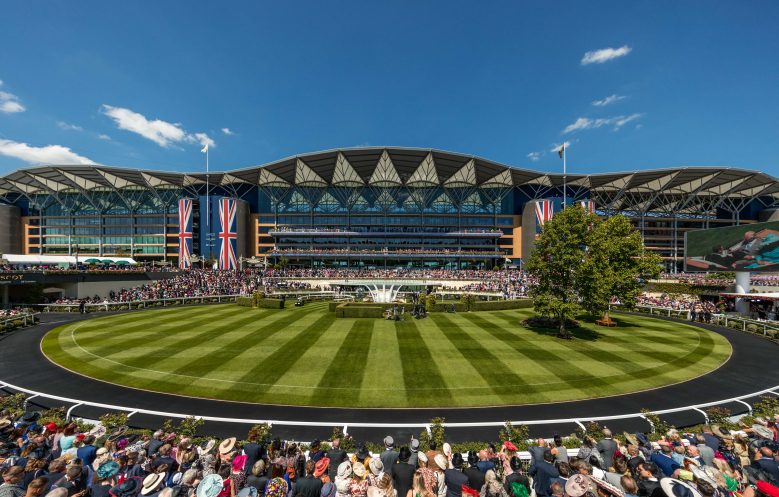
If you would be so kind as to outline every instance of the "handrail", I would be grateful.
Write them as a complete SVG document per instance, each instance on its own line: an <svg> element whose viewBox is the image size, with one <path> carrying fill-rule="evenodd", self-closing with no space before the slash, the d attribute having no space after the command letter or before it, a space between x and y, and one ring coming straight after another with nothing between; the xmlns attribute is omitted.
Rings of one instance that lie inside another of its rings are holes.
<svg viewBox="0 0 779 497"><path fill-rule="evenodd" d="M10 316L0 320L0 328L6 323L10 321L23 320L24 326L28 326L28 320L30 318L31 324L35 324L35 317L39 314L38 312L30 313L25 312L25 313L14 315L16 316Z"/></svg>
<svg viewBox="0 0 779 497"><path fill-rule="evenodd" d="M38 397L42 397L74 405L68 411L69 415L74 408L80 406L96 407L116 411L128 412L172 418L181 418L194 417L205 421L248 424L268 423L272 425L291 426L324 427L336 426L366 428L419 428L426 429L430 426L428 422L408 423L371 423L361 422L349 423L341 421L298 421L263 419L235 418L207 416L151 410L93 402L55 395L51 395L0 381L0 389L10 389ZM568 423L581 425L583 422L638 418L646 419L643 412L617 415L552 419L510 421L514 425L536 425ZM735 402L745 403L744 399L755 397L768 393L778 395L779 385L770 388L740 396L711 402L675 408L651 411L658 415L694 410ZM498 427L506 424L505 420L485 422L444 422L443 427Z"/></svg>
<svg viewBox="0 0 779 497"><path fill-rule="evenodd" d="M762 329L763 335L767 335L768 330L779 332L779 325L758 321L751 319L732 316L722 313L711 313L713 323L724 326L730 329L735 329L727 324L733 322L740 323L742 331L747 331L747 326L752 325ZM638 305L634 307L639 310L643 309L648 311L650 315L653 315L655 310L659 311L657 315L665 315L668 317L675 317L686 320L690 320L690 309L675 309L670 307L666 307L642 305Z"/></svg>

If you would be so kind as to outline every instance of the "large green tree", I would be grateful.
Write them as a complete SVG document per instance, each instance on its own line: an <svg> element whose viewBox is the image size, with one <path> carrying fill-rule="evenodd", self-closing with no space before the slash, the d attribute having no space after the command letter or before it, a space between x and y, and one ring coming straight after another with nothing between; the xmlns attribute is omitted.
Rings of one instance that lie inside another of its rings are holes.
<svg viewBox="0 0 779 497"><path fill-rule="evenodd" d="M585 259L589 225L597 219L579 207L571 207L564 210L545 223L539 237L535 242L530 257L525 266L528 274L538 280L529 292L534 304L535 311L542 315L556 318L559 322L559 337L569 337L566 327L566 320L574 319L581 309L578 292L579 282L581 275L580 269Z"/></svg>
<svg viewBox="0 0 779 497"><path fill-rule="evenodd" d="M628 308L634 307L645 280L655 278L659 275L662 261L656 254L645 251L641 235L624 215L614 215L603 221L597 220L588 234L587 255L581 268L578 290L583 308L593 316L598 317L607 313L612 298L617 298L620 303Z"/></svg>
<svg viewBox="0 0 779 497"><path fill-rule="evenodd" d="M578 313L584 310L597 317L608 311L610 301L615 296L628 307L634 305L644 279L656 277L660 270L660 258L644 250L641 236L624 216L612 216L604 221L593 214L587 212L578 205L574 205L556 214L550 221L546 222L525 267L529 274L537 280L537 285L531 289L530 294L534 301L534 308L539 314L556 318L559 323L559 337L570 337L566 327L566 320L574 319Z"/></svg>

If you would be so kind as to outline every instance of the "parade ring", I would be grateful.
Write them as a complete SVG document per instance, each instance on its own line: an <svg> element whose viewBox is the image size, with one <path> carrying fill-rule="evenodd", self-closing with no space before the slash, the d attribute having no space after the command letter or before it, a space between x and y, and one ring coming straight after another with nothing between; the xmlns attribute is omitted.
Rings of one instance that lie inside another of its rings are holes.
<svg viewBox="0 0 779 497"><path fill-rule="evenodd" d="M553 430L562 433L573 432L581 420L606 419L613 429L647 430L650 426L637 414L644 408L654 411L679 410L662 416L672 423L681 426L704 422L705 416L702 410L691 406L714 403L730 409L733 414L747 411L753 398L732 399L779 388L774 383L779 368L776 345L760 337L741 332L708 325L696 325L722 336L731 344L732 354L726 362L709 374L676 384L624 395L565 402L497 407L394 409L373 408L307 407L214 400L148 391L104 382L62 368L51 362L41 351L41 339L51 329L86 318L72 315L43 315L42 324L7 335L0 343L0 382L9 393L19 389L36 393L30 403L47 407L62 406L72 408L70 414L93 419L113 408L139 411L132 415L131 425L156 428L167 415L192 415L208 417L208 431L215 434L235 434L256 421L265 420L274 421L274 434L285 438L306 439L327 437L333 426L347 427L354 437L379 439L389 432L402 438L418 433L432 417L439 416L446 418L448 436L455 440L494 439L498 426L507 420L529 422L533 431L548 434Z"/></svg>

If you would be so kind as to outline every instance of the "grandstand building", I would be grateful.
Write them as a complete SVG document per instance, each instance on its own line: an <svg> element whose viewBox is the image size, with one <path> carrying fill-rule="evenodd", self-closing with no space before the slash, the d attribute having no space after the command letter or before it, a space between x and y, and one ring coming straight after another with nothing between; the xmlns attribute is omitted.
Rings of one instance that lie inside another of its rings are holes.
<svg viewBox="0 0 779 497"><path fill-rule="evenodd" d="M563 196L569 206L578 203L604 217L618 212L629 216L643 235L647 249L661 254L669 270L682 267L685 231L769 220L779 202L779 181L770 175L755 171L718 167L695 167L567 176L565 191L562 174L520 169L464 154L425 149L365 147L325 151L296 156L260 166L206 174L202 172L180 173L90 165L55 165L20 169L0 179L0 253L74 255L84 259L128 255L140 261L163 261L184 266L199 260L216 260L221 267L233 267L249 256L271 263L321 267L492 267L510 261L517 263L528 250L540 226L561 208Z"/></svg>

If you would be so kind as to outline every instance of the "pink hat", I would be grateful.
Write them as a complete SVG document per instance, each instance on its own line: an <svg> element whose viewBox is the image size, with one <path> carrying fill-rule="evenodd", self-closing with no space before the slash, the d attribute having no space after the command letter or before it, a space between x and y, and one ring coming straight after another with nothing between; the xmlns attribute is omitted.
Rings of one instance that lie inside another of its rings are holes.
<svg viewBox="0 0 779 497"><path fill-rule="evenodd" d="M248 458L246 455L238 455L233 458L232 463L232 471L236 473L243 471L245 465Z"/></svg>

